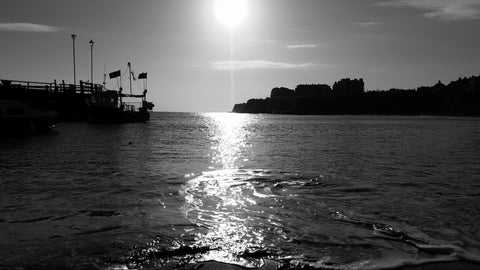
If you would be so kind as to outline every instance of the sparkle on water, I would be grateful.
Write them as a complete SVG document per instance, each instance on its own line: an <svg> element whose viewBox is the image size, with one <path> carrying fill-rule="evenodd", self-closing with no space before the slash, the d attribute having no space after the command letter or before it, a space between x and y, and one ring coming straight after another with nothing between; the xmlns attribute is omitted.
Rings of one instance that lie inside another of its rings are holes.
<svg viewBox="0 0 480 270"><path fill-rule="evenodd" d="M277 263L284 268L357 269L381 269L443 261L480 262L478 233L478 180L478 121L470 119L439 119L431 117L315 116L257 115L220 113L198 114L156 113L147 125L91 126L80 123L64 123L58 127L58 135L12 139L2 144L0 174L5 178L0 229L6 232L0 246L5 255L2 265L13 268L90 268L81 266L106 265L110 269L168 269L201 261L216 261L254 268Z"/></svg>
<svg viewBox="0 0 480 270"><path fill-rule="evenodd" d="M257 225L261 222L260 215L254 215L256 203L262 197L255 190L254 186L238 175L234 176L230 171L218 171L207 173L188 182L185 186L185 203L182 209L185 216L193 223L203 228L207 228L207 232L199 232L195 237L195 246L206 247L210 249L207 253L203 254L200 260L207 261L211 260L228 263L232 263L250 267L261 267L261 260L249 260L240 256L245 252L251 250L263 250L263 229ZM259 210L257 214L262 214Z"/></svg>
<svg viewBox="0 0 480 270"><path fill-rule="evenodd" d="M243 151L247 151L250 146L246 142L250 132L247 128L250 124L251 119L247 115L237 114L221 114L213 113L208 115L211 122L212 129L210 131L211 138L213 138L213 142L211 155L212 163L218 165L222 169L234 169L238 168L238 164L247 160L243 158ZM214 167L210 167L212 170Z"/></svg>
<svg viewBox="0 0 480 270"><path fill-rule="evenodd" d="M196 178L192 179L184 185L185 203L182 209L185 217L195 224L208 229L206 233L202 231L195 236L195 246L207 246L211 249L202 256L201 260L207 261L211 260L251 267L260 267L262 262L258 260L249 260L238 256L247 251L263 249L263 230L259 225L262 210L254 209L258 199L269 196L258 193L253 185L244 181L252 175L245 173L244 175L236 173L240 163L248 161L242 158L244 151L248 151L249 146L246 142L250 132L246 127L252 124L250 116L239 114L223 114L213 113L208 115L211 127L210 134L213 139L211 155L212 163L223 169L206 173ZM259 212L255 216L253 212Z"/></svg>

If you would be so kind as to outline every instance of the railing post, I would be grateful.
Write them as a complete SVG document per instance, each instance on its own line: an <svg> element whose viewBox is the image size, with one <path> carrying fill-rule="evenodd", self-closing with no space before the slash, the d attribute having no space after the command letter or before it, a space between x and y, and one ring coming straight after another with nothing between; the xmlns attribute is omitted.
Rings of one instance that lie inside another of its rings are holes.
<svg viewBox="0 0 480 270"><path fill-rule="evenodd" d="M54 79L54 89L55 93L58 93L58 87L56 79Z"/></svg>
<svg viewBox="0 0 480 270"><path fill-rule="evenodd" d="M62 80L62 92L65 92L65 82L66 81Z"/></svg>
<svg viewBox="0 0 480 270"><path fill-rule="evenodd" d="M83 82L84 81L80 80L80 91L83 96L84 93L84 87Z"/></svg>

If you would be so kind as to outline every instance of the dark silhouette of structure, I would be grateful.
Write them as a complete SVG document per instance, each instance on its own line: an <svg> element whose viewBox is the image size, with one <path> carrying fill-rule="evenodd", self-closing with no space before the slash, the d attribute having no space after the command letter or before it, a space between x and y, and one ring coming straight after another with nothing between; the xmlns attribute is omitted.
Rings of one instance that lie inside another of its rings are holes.
<svg viewBox="0 0 480 270"><path fill-rule="evenodd" d="M300 84L294 90L282 87L272 89L270 97L263 99L250 99L246 103L236 104L232 111L242 113L277 113L300 114L352 114L411 115L465 115L480 116L480 76L467 77L461 78L446 85L440 82L432 86L422 86L416 89L397 89L370 91L365 91L363 79L343 79L334 83L331 89L329 85L321 84Z"/></svg>
<svg viewBox="0 0 480 270"><path fill-rule="evenodd" d="M85 120L93 123L118 122L144 122L149 120L149 110L152 110L154 105L146 100L146 89L142 95L123 94L121 91L109 90L105 89L103 85L88 83L80 81L78 85L61 83L54 82L50 83L4 80L0 80L0 100L11 100L20 102L29 108L40 111L52 111L57 113L59 121ZM122 98L137 98L138 102L122 102Z"/></svg>

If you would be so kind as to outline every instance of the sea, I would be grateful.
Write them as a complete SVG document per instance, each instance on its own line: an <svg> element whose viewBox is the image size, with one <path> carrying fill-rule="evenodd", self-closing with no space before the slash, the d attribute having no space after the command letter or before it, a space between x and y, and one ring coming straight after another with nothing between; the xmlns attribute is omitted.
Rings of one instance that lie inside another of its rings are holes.
<svg viewBox="0 0 480 270"><path fill-rule="evenodd" d="M480 263L480 118L423 116L315 116L215 113L169 113L153 112L151 122L114 125L92 125L81 122L61 122L49 133L0 137L0 269L196 269L204 263L214 262L227 268L298 269L387 269L431 263L456 262Z"/></svg>

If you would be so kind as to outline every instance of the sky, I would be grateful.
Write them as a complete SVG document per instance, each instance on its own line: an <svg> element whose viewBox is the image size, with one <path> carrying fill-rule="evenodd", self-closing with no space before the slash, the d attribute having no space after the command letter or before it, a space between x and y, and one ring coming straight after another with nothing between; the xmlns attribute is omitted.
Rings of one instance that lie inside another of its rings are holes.
<svg viewBox="0 0 480 270"><path fill-rule="evenodd" d="M90 40L94 40L93 55L94 81L101 84L105 73L122 70L124 88L128 89L127 63L131 61L134 74L148 72L148 99L155 104L155 111L176 111L195 112L230 111L235 103L245 102L251 98L266 98L274 87L294 88L298 84L325 83L330 85L343 78L364 78L366 90L398 88L406 89L435 84L438 80L447 83L460 77L480 75L480 0L243 0L244 13L236 26L227 25L218 12L218 0L144 0L138 1L116 0L41 0L2 0L0 20L0 79L48 82L57 81L73 82L73 41L70 35L75 33L76 80L90 80ZM135 93L141 93L143 86L141 80L133 82ZM107 88L116 88L117 82L107 77Z"/></svg>

